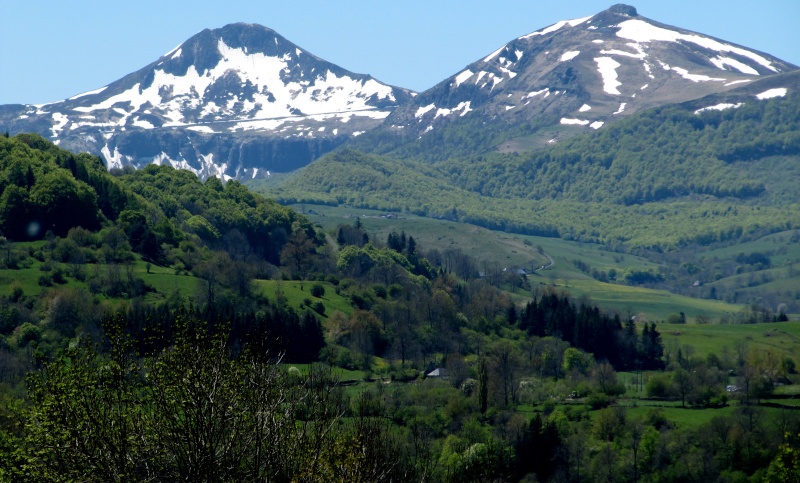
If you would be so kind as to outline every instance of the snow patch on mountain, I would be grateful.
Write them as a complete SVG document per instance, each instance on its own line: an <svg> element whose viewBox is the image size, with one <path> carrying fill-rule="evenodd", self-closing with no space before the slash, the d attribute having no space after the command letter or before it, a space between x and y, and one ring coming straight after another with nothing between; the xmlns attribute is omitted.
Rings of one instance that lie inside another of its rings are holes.
<svg viewBox="0 0 800 483"><path fill-rule="evenodd" d="M132 123L135 127L139 127L145 129L153 129L155 126L151 123L149 121L143 120L138 117L136 117Z"/></svg>
<svg viewBox="0 0 800 483"><path fill-rule="evenodd" d="M457 87L464 82L474 75L474 74L471 70L467 69L459 74L455 77L455 86Z"/></svg>
<svg viewBox="0 0 800 483"><path fill-rule="evenodd" d="M655 41L674 42L683 41L693 43L707 49L719 52L729 52L746 57L774 72L779 72L768 59L748 50L720 42L707 37L691 34L686 34L656 26L639 19L633 19L620 22L616 36L638 42L651 42Z"/></svg>
<svg viewBox="0 0 800 483"><path fill-rule="evenodd" d="M440 111L442 116L446 116L456 112L461 111L460 117L464 116L468 113L472 111L471 106L471 101L466 101L458 104L455 108L451 109L439 109L436 114L435 118L440 116Z"/></svg>
<svg viewBox="0 0 800 483"><path fill-rule="evenodd" d="M487 62L491 61L494 57L498 56L506 47L505 45L493 52L483 59L483 62Z"/></svg>
<svg viewBox="0 0 800 483"><path fill-rule="evenodd" d="M565 52L560 58L560 62L561 60L562 62L571 60L578 56L580 53L580 51L567 51L569 52Z"/></svg>
<svg viewBox="0 0 800 483"><path fill-rule="evenodd" d="M702 112L715 110L720 111L728 109L733 109L738 108L744 104L742 103L738 103L734 104L730 103L722 103L702 108L695 110L693 114L698 114Z"/></svg>
<svg viewBox="0 0 800 483"><path fill-rule="evenodd" d="M197 125L193 126L189 126L185 128L188 130L194 131L196 132L209 134L213 134L215 133L214 129L209 126L203 125Z"/></svg>
<svg viewBox="0 0 800 483"><path fill-rule="evenodd" d="M593 17L591 16L575 19L561 21L554 24L550 26L535 32L519 37L520 40L522 40L537 36L547 35L548 34L559 30L567 26L574 27L583 23L587 21Z"/></svg>
<svg viewBox="0 0 800 483"><path fill-rule="evenodd" d="M773 88L758 94L756 96L759 100L763 100L778 97L785 97L788 91L788 88Z"/></svg>
<svg viewBox="0 0 800 483"><path fill-rule="evenodd" d="M52 112L53 126L51 127L52 135L53 137L57 137L67 124L69 120L68 116L57 112Z"/></svg>
<svg viewBox="0 0 800 483"><path fill-rule="evenodd" d="M100 88L86 92L79 94L69 98L68 100L74 100L87 96L101 93L102 92L107 89L108 85Z"/></svg>
<svg viewBox="0 0 800 483"><path fill-rule="evenodd" d="M728 79L720 78L714 78L706 75L696 74L692 74L686 69L678 67L673 67L665 63L661 63L662 68L665 70L669 70L673 71L677 73L683 78L690 81L695 82L700 82L717 81L724 82Z"/></svg>
<svg viewBox="0 0 800 483"><path fill-rule="evenodd" d="M522 98L523 100L535 97L543 94L545 98L549 96L550 94L549 88L545 88L540 90L531 92Z"/></svg>
<svg viewBox="0 0 800 483"><path fill-rule="evenodd" d="M639 59L643 59L647 57L647 55L644 51L639 44L633 43L626 44L632 47L638 52L634 53L620 50L616 49L606 50L601 50L599 54L608 55L617 55L629 57Z"/></svg>
<svg viewBox="0 0 800 483"><path fill-rule="evenodd" d="M574 118L561 118L560 120L560 124L567 125L581 125L585 126L590 124L589 120L578 119Z"/></svg>
<svg viewBox="0 0 800 483"><path fill-rule="evenodd" d="M108 169L117 168L122 168L126 159L119 151L115 145L113 153L110 150L108 144L105 144L101 150L101 155L105 160L107 164Z"/></svg>
<svg viewBox="0 0 800 483"><path fill-rule="evenodd" d="M617 74L616 69L621 65L613 59L609 57L597 57L594 59L597 64L598 70L603 80L603 88L605 92L609 94L620 95L620 92L617 88L622 85L617 79Z"/></svg>
<svg viewBox="0 0 800 483"><path fill-rule="evenodd" d="M434 103L428 104L430 105L420 107L416 112L415 115L416 118L420 118L430 111L436 107Z"/></svg>
<svg viewBox="0 0 800 483"><path fill-rule="evenodd" d="M711 58L710 61L721 70L727 70L726 66L732 67L741 72L745 74L754 75L759 75L758 71L752 67L737 60L729 57L716 56L718 57Z"/></svg>

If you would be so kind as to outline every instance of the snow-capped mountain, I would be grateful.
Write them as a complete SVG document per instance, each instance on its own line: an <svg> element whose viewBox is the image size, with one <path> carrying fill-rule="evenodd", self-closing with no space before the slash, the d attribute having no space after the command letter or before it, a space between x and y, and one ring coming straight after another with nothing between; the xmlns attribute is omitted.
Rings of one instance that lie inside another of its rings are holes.
<svg viewBox="0 0 800 483"><path fill-rule="evenodd" d="M366 75L355 74L310 54L268 28L249 24L232 24L219 29L202 31L149 65L107 86L52 104L3 107L0 111L0 124L15 132L35 130L67 148L102 154L111 168L128 164L166 163L189 169L202 176L257 177L270 171L287 171L301 166L346 140L378 125L396 105L406 102L412 96L410 91L386 85Z"/></svg>
<svg viewBox="0 0 800 483"><path fill-rule="evenodd" d="M0 129L12 132L38 132L68 149L102 155L111 167L165 163L191 170L203 177L250 179L295 170L351 139L369 131L355 143L360 150L404 150L413 154L436 152L442 159L453 154L450 144L481 140L485 132L508 140L496 147L502 151L526 150L537 143L553 143L576 133L590 132L644 108L690 101L757 85L798 67L754 50L638 16L635 7L616 5L593 16L562 21L511 41L421 94L384 84L366 75L354 74L312 55L271 30L258 25L232 24L219 29L202 31L146 67L104 87L47 105L0 105ZM450 127L467 130L447 135Z"/></svg>
<svg viewBox="0 0 800 483"><path fill-rule="evenodd" d="M563 21L515 39L413 99L410 103L394 112L385 122L384 128L409 136L422 137L459 119L479 116L487 122L509 125L546 120L550 133L542 142L555 142L562 136L601 128L608 123L645 108L691 100L737 88L761 78L798 68L771 56L724 41L640 17L634 7L619 4L593 16ZM513 149L513 143L507 143L507 149Z"/></svg>

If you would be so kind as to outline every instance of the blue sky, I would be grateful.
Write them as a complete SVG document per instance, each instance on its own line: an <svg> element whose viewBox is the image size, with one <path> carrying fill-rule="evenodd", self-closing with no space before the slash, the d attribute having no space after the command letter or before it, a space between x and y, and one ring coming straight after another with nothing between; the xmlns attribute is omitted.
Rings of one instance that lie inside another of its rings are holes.
<svg viewBox="0 0 800 483"><path fill-rule="evenodd" d="M561 20L589 16L610 7L615 0L480 0L401 0L291 0L158 1L144 0L129 2L87 0L65 1L6 1L1 7L0 43L3 47L0 74L0 104L53 102L105 85L152 62L204 28L217 28L232 22L258 23L273 29L302 48L355 73L367 73L384 82L421 92L513 39ZM643 16L759 50L800 66L800 0L646 0L629 2Z"/></svg>

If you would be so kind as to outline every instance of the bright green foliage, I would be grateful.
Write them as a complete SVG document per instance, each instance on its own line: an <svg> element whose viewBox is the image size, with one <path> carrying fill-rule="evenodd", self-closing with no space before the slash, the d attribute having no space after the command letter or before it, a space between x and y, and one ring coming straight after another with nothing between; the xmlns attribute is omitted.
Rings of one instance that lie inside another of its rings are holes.
<svg viewBox="0 0 800 483"><path fill-rule="evenodd" d="M768 467L767 472L764 478L764 483L796 483L800 482L800 447L796 446L800 439L800 435L794 438L787 434L785 438L787 440L778 448L778 453Z"/></svg>
<svg viewBox="0 0 800 483"><path fill-rule="evenodd" d="M307 375L289 374L274 363L260 361L244 352L234 356L226 341L227 332L210 335L203 322L185 314L177 314L175 346L147 359L137 358L118 318L105 325L111 352L101 355L94 346L82 345L64 351L59 357L29 378L29 392L32 404L25 429L29 463L22 471L30 481L295 481L380 481L395 473L402 463L391 455L397 455L397 442L389 436L388 429L368 412L358 413L352 423L340 425L342 394L324 370L312 368Z"/></svg>
<svg viewBox="0 0 800 483"><path fill-rule="evenodd" d="M14 138L0 138L0 219L0 229L12 239L40 238L48 230L63 236L73 226L82 226L89 229L98 229L101 220L97 193L93 186L107 175L98 159L87 155L76 155L60 149L36 135L21 135Z"/></svg>
<svg viewBox="0 0 800 483"><path fill-rule="evenodd" d="M627 242L632 245L670 247L693 242L707 243L733 239L761 230L776 230L800 224L795 205L800 196L795 177L797 156L800 152L798 117L800 96L747 104L735 110L695 113L688 107L673 106L644 112L597 132L573 138L558 145L523 155L480 154L467 158L459 156L433 165L406 159L401 161L345 150L330 154L309 166L273 193L285 200L316 201L412 213L481 225L489 228L585 241Z"/></svg>
<svg viewBox="0 0 800 483"><path fill-rule="evenodd" d="M576 348L570 347L564 351L563 360L563 369L565 374L568 374L574 370L582 374L586 374L592 359L591 355L585 354Z"/></svg>
<svg viewBox="0 0 800 483"><path fill-rule="evenodd" d="M347 274L357 277L369 275L377 281L389 285L397 280L410 279L419 284L426 284L424 277L413 275L414 267L404 255L391 249L380 249L371 244L360 247L353 245L348 245L339 252L337 263L337 268Z"/></svg>
<svg viewBox="0 0 800 483"><path fill-rule="evenodd" d="M141 396L144 384L138 363L131 358L125 342L116 333L109 357L102 356L92 347L77 347L66 350L43 371L29 376L29 394L33 404L26 428L28 445L32 448L30 474L41 481L126 481L147 476L149 459L154 448L149 448L144 438L147 428L141 414Z"/></svg>
<svg viewBox="0 0 800 483"><path fill-rule="evenodd" d="M213 242L227 237L229 244L241 253L234 254L234 258L253 253L274 264L280 263L280 251L292 233L301 229L313 240L315 236L314 230L306 219L272 201L252 193L236 181L229 181L223 186L219 180L202 182L192 173L163 166L149 165L141 170L122 176L121 180L133 191L159 207L167 218L174 219L188 231L194 233L207 242ZM165 236L174 237L170 232L170 228L159 221L155 230Z"/></svg>

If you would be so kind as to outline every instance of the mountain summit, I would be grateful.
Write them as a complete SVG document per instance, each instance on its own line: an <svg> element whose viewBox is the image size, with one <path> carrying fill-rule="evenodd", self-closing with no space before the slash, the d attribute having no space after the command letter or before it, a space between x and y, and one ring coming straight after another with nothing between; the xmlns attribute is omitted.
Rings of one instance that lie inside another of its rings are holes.
<svg viewBox="0 0 800 483"><path fill-rule="evenodd" d="M532 122L553 127L544 142L557 140L560 134L596 129L619 118L648 107L691 100L726 91L761 78L798 68L774 57L721 40L657 22L641 16L633 6L618 4L593 16L562 21L513 40L415 98L407 105L392 114L385 124L406 137L426 136L455 122L477 116L489 122L509 127Z"/></svg>
<svg viewBox="0 0 800 483"><path fill-rule="evenodd" d="M16 119L8 123L0 110L0 124L10 124L14 131L35 130L48 135L63 147L102 153L111 167L132 164L136 166L154 162L188 168L203 176L256 177L259 169L284 171L299 167L348 138L375 127L398 105L410 99L410 91L386 85L366 75L355 74L316 57L264 26L240 23L213 30L203 30L153 63L107 86L55 103L37 106L17 106Z"/></svg>
<svg viewBox="0 0 800 483"><path fill-rule="evenodd" d="M99 89L48 105L0 105L0 128L16 133L30 131L42 134L67 149L103 155L110 167L164 163L191 170L202 177L252 179L295 170L357 136L355 148L433 160L497 150L507 152L522 151L560 140L577 133L595 130L641 109L722 94L746 86L759 87L762 78L773 78L798 67L757 51L641 17L633 6L618 4L593 16L562 21L515 39L419 95L408 90L384 84L367 75L355 74L312 55L265 26L239 23L200 32L149 65Z"/></svg>

